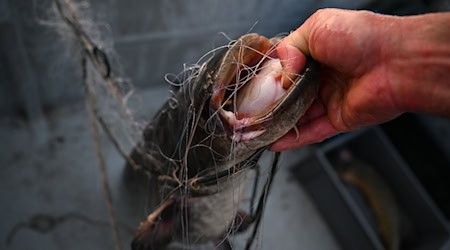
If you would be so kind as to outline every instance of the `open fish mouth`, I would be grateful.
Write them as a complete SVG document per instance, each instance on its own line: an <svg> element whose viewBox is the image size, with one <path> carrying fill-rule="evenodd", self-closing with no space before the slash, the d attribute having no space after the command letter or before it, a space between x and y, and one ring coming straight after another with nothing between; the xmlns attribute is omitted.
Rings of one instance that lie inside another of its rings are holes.
<svg viewBox="0 0 450 250"><path fill-rule="evenodd" d="M193 77L189 76L174 95L163 105L143 133L143 139L136 147L130 156L137 164L156 175L172 175L175 171L182 180L181 175L187 173L189 178L199 178L205 175L216 175L217 171L226 170L251 158L257 151L261 151L293 128L315 99L319 88L319 77L320 65L312 59L308 57L303 71L286 83L281 82L283 72L282 63L275 52L280 38L269 39L263 36L252 33L240 37L222 53L218 53L201 65Z"/></svg>
<svg viewBox="0 0 450 250"><path fill-rule="evenodd" d="M307 110L317 95L318 88L319 64L310 58L307 61L305 69L289 81L283 81L283 70L282 63L277 56L275 49L281 38L269 38L256 34L247 34L238 39L225 53L217 66L218 70L211 76L212 86L212 96L210 102L210 107L219 114L224 128L232 139L237 142L242 142L254 149L269 145L294 127L297 121Z"/></svg>
<svg viewBox="0 0 450 250"><path fill-rule="evenodd" d="M257 165L257 161L266 148L293 128L315 99L319 86L319 73L320 65L308 57L304 70L287 82L283 81L283 64L277 56L276 49L280 39L276 38L269 39L257 34L248 34L239 38L222 53L217 53L198 68L193 77L189 76L174 95L164 104L144 131L142 141L138 144L129 157L133 163L153 174L158 180L156 184L161 195L161 204L140 226L132 245L134 249L161 249L172 241L188 245L193 242L197 243L216 239L224 235L232 226L238 213L241 191L234 183L244 181L249 170ZM189 237L185 237L184 232L189 232Z"/></svg>
<svg viewBox="0 0 450 250"><path fill-rule="evenodd" d="M288 83L281 83L283 70L282 63L277 57L275 51L279 38L270 39L256 34L248 34L239 38L222 54L217 54L194 70L192 74L159 110L142 132L142 136L129 156L125 155L129 168L142 169L151 174L157 191L153 194L160 203L141 224L132 243L132 249L139 250L165 249L171 242L181 242L186 246L229 236L227 232L241 230L233 227L246 219L238 210L242 189L234 183L244 182L249 169L257 166L257 162L265 148L292 128L314 100L318 90L319 65L311 59L307 60L304 70ZM59 1L55 1L59 12L63 18L72 29L85 51L82 62L84 82L92 115L96 117L95 100L91 95L95 93L88 82L86 63L90 62L110 90L109 94L116 96L119 92L115 85L117 79L112 75L106 54L97 46L81 28L74 8L66 1L70 15L65 14ZM260 197L266 197L276 170L274 166ZM261 217L264 199L261 199L252 217ZM114 137L108 127L99 116L98 120L110 137ZM103 160L98 146L98 155L101 166ZM118 151L123 153L123 149L117 144ZM278 155L275 156L274 165L278 162ZM93 122L94 132L97 125Z"/></svg>

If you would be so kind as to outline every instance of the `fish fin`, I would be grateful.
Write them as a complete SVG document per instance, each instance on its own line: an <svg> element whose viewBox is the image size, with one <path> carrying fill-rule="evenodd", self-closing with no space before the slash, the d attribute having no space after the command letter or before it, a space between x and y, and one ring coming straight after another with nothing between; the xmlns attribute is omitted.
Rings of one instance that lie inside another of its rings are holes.
<svg viewBox="0 0 450 250"><path fill-rule="evenodd" d="M233 233L234 232L240 233L245 231L253 224L254 220L254 218L245 212L241 210L239 210L236 215L235 218L234 222L230 229Z"/></svg>
<svg viewBox="0 0 450 250"><path fill-rule="evenodd" d="M165 248L172 240L173 235L175 230L174 221L174 217L175 199L169 199L164 202L153 212L149 215L145 221L141 223L131 244L132 250L160 250Z"/></svg>

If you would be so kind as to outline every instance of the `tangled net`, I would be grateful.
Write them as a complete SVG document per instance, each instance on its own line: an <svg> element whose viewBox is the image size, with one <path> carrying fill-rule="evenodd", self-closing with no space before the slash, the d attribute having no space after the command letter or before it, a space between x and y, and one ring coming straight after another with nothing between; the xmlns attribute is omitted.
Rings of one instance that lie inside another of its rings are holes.
<svg viewBox="0 0 450 250"><path fill-rule="evenodd" d="M92 127L92 133L96 146L96 150L101 176L101 180L108 207L110 223L116 250L121 248L117 222L110 189L106 173L106 165L100 141L100 129L104 131L117 150L130 165L137 170L143 168L128 155L129 149L140 143L142 134L144 132L146 121L136 121L132 111L128 106L129 100L134 97L134 88L130 81L120 76L121 74L113 70L114 66L119 64L114 60L114 51L111 43L107 43L108 39L102 39L102 33L89 17L89 3L69 0L54 0L53 9L64 22L64 26L57 21L52 22L46 21L41 23L55 26L65 37L70 34L70 43L76 45L81 57L82 79ZM269 53L263 55L261 60L257 64L250 66L242 64L240 53L234 62L239 65L239 71L233 84L226 86L228 95L222 107L235 112L236 108L236 94L262 68L261 63L268 57ZM184 66L184 70L179 74L167 74L165 80L175 89L191 83L197 79L205 64L220 50L229 49L236 41L230 39L230 43L212 50L199 59L194 65ZM255 202L259 181L256 177L250 203L250 211L255 223L254 229L246 245L246 249L250 249L257 232L267 195L275 173L279 155L277 155L268 176L267 181L260 196L259 202L255 209ZM193 134L199 114L187 107L188 117L183 135L187 137ZM192 179L188 177L187 169L182 169L174 182L180 184L172 189L184 189L184 193L188 195L190 191L185 183L192 183ZM219 113L211 113L205 129L210 137L214 137L218 125L214 119ZM159 149L157 144L151 149L175 165L179 165L183 160L183 156L166 155ZM176 108L179 104L179 100L175 96L174 90L168 100L169 108ZM161 179L170 178L156 168L150 172ZM188 151L196 147L207 147L212 152L212 147L200 143L188 145ZM236 226L232 224L223 241L230 235L234 234ZM152 154L138 146L137 151L141 150L143 154L150 158ZM184 228L183 237L188 244L189 232ZM212 178L212 182L218 182L220 173L216 173ZM195 93L186 93L187 100L193 97ZM187 218L182 218L183 226L187 228ZM162 204L171 198L167 196L162 198ZM224 107L229 103L233 103L230 107ZM232 185L238 187L239 182ZM237 169L231 169L233 174ZM183 143L181 137L179 143ZM233 143L229 147L234 147ZM259 172L255 175L259 177Z"/></svg>

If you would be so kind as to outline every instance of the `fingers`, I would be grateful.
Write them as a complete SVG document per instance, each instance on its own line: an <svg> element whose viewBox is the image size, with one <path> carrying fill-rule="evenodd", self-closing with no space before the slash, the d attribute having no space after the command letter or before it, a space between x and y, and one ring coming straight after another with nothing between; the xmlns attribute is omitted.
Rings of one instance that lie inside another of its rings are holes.
<svg viewBox="0 0 450 250"><path fill-rule="evenodd" d="M293 80L297 78L298 74L301 73L306 63L306 56L300 51L295 47L289 44L282 43L276 48L277 54L283 69L282 81L284 89L288 89L291 85Z"/></svg>
<svg viewBox="0 0 450 250"><path fill-rule="evenodd" d="M317 11L311 16L296 30L291 33L281 41L279 47L283 48L284 47L294 47L305 55L310 57L314 51L312 51L316 44L309 42L311 41L310 36L318 29L323 29L322 25L316 25L316 23L321 21L321 19L326 19L326 17L336 12L340 12L343 10L333 9L322 9Z"/></svg>
<svg viewBox="0 0 450 250"><path fill-rule="evenodd" d="M314 20L314 15L306 21L295 31L283 39L277 47L276 51L283 68L283 85L289 84L289 80L302 72L306 62L306 57L311 55L308 42L312 24ZM303 125L312 122L312 124L318 123L320 127L327 128L328 134L333 133L332 126L327 126L324 119L317 119L320 117L325 115L326 110L322 104L316 101L308 110L306 114L299 120L298 124L302 128L298 133L294 130L291 131L272 145L271 150L278 151L290 149L304 145L308 143L312 143L316 141L321 141L320 134L316 134L317 138L314 137L314 130L318 130L314 126L308 125L304 126L312 131L309 133L304 129Z"/></svg>
<svg viewBox="0 0 450 250"><path fill-rule="evenodd" d="M306 61L306 56L310 55L307 41L308 39L307 34L309 34L306 27L306 22L300 28L293 32L288 36L283 39L277 47L276 50L278 57L279 58L283 68L283 75L282 82L284 87L290 86L292 79L295 79L302 71L305 65Z"/></svg>
<svg viewBox="0 0 450 250"><path fill-rule="evenodd" d="M361 11L357 11L334 9L323 9L317 11L310 17L296 30L282 40L278 48L295 48L306 56L310 56L323 65L327 65L343 73L354 75L361 74L375 62L380 61L373 55L379 52L378 48L382 40L381 36L377 37L373 34L372 29L367 29L373 22L373 13ZM286 59L282 55L281 59Z"/></svg>
<svg viewBox="0 0 450 250"><path fill-rule="evenodd" d="M288 46L295 48L303 53L303 54L308 56L311 55L309 48L309 43L308 43L311 30L311 24L313 23L314 15L307 20L296 30L283 39L280 44L279 47L290 47Z"/></svg>
<svg viewBox="0 0 450 250"><path fill-rule="evenodd" d="M364 43L354 37L354 31L351 27L360 28L354 21L355 11L347 11L335 9L326 9L318 11L305 21L298 29L282 40L277 48L277 53L283 68L283 84L290 78L302 72L307 56L311 56L322 64L321 89L318 98L320 102L315 102L304 116L298 121L297 130L292 130L272 145L270 150L277 151L286 150L321 141L338 133L350 129L342 118L342 105L348 89L349 78L355 69L359 67ZM354 49L349 51L349 46Z"/></svg>
<svg viewBox="0 0 450 250"><path fill-rule="evenodd" d="M298 131L292 130L273 144L270 149L272 151L280 151L287 150L300 147L308 144L320 142L330 137L339 133L333 126L325 115L314 121L304 126L299 126L297 130Z"/></svg>
<svg viewBox="0 0 450 250"><path fill-rule="evenodd" d="M313 121L326 114L326 109L322 103L318 101L315 101L307 111L300 119L297 124L297 125L301 125L299 126L305 125Z"/></svg>

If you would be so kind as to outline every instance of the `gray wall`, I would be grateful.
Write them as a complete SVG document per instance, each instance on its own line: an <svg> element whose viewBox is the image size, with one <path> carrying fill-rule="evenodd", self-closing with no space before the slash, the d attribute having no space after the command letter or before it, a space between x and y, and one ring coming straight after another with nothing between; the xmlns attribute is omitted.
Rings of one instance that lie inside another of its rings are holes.
<svg viewBox="0 0 450 250"><path fill-rule="evenodd" d="M85 23L87 30L93 24L97 25L103 38L96 40L117 53L116 60L122 68L122 73L130 78L137 88L149 88L164 84L164 75L169 72L176 73L183 69L183 63L194 63L202 54L227 41L218 32L223 32L232 38L251 31L270 36L295 29L303 21L318 8L329 7L337 7L354 9L367 8L386 13L416 13L425 10L419 1L404 1L336 0L322 1L318 0L286 1L262 0L258 1L220 0L136 0L132 1L120 0L98 0L90 1L92 5L81 9L85 20L95 20ZM51 0L2 0L0 6L0 118L18 114L31 119L39 117L56 107L80 101L83 96L80 80L79 53L64 25L57 17Z"/></svg>

